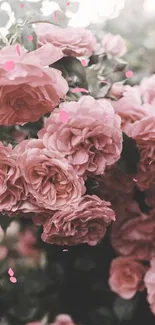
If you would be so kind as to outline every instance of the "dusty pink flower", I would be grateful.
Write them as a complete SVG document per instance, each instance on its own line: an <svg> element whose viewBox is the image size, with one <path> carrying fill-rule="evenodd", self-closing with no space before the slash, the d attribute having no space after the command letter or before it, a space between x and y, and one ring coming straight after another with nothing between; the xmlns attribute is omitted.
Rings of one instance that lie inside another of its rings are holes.
<svg viewBox="0 0 155 325"><path fill-rule="evenodd" d="M145 268L141 263L137 261L132 257L118 257L114 259L113 258L110 269L110 274L109 283L111 290L118 294L120 296L124 299L132 299L136 293L138 291L142 291L144 288L143 279L145 272Z"/></svg>
<svg viewBox="0 0 155 325"><path fill-rule="evenodd" d="M109 33L105 35L102 41L102 45L106 53L111 55L113 56L120 57L124 55L126 53L127 49L126 44L123 38L119 35L114 35L110 33Z"/></svg>
<svg viewBox="0 0 155 325"><path fill-rule="evenodd" d="M150 308L153 314L155 315L155 258L152 258L151 263L150 261L151 266L150 267L146 273L144 278L144 282L147 290L147 299L150 305Z"/></svg>
<svg viewBox="0 0 155 325"><path fill-rule="evenodd" d="M63 98L68 90L68 86L66 80L61 76L61 72L55 69L47 67L50 64L58 60L63 56L61 50L60 50L49 44L48 44L37 50L28 53L21 48L21 56L16 51L16 46L7 46L0 50L0 76L1 74L0 83L0 125L24 124L24 123L37 121L42 115L53 110L56 105L60 102L60 98ZM14 60L15 66L13 70L6 71L4 67L5 62L10 60Z"/></svg>
<svg viewBox="0 0 155 325"><path fill-rule="evenodd" d="M153 76L147 78L143 78L140 84L140 88L143 99L144 102L147 103L151 104L155 104L155 74L151 75Z"/></svg>
<svg viewBox="0 0 155 325"><path fill-rule="evenodd" d="M26 140L17 145L14 151L17 156L16 160L19 167L26 186L28 192L35 200L37 205L42 208L54 210L61 209L65 209L69 208L71 204L76 204L81 196L84 194L85 190L83 179L77 176L75 172L66 159L64 159L60 153L56 152L49 151L43 146L42 140L37 139L29 139L31 140Z"/></svg>
<svg viewBox="0 0 155 325"><path fill-rule="evenodd" d="M99 199L96 195L91 196L87 195L80 199L78 205L75 209L73 208L66 212L62 211L56 211L51 218L46 221L43 226L44 230L42 236L43 241L53 244L62 245L75 245L83 243L87 243L92 246L97 244L99 240L103 238L106 232L106 229L112 220L115 220L115 216L114 212L110 207L110 203Z"/></svg>
<svg viewBox="0 0 155 325"><path fill-rule="evenodd" d="M120 129L121 118L115 113L113 108L109 102L105 100L96 100L90 96L82 96L78 102L72 102L60 104L59 110L55 111L45 122L44 128L38 132L39 137L43 139L43 142L47 149L61 152L62 155L67 158L69 162L74 168L79 175L83 175L85 172L89 172L98 175L104 172L106 167L114 164L120 157L122 146L122 133ZM67 123L63 123L60 119L60 110L67 112L69 118Z"/></svg>
<svg viewBox="0 0 155 325"><path fill-rule="evenodd" d="M90 31L83 28L79 28L69 27L63 29L57 26L52 25L52 24L45 23L41 23L36 25L36 32L38 37L38 41L39 45L43 45L44 44L49 43L62 50L65 55L70 56L90 56L95 48L96 40L95 38Z"/></svg>
<svg viewBox="0 0 155 325"><path fill-rule="evenodd" d="M140 159L138 175L136 176L137 180L137 184L140 188L141 189L147 189L155 183L154 169L155 157L155 145L154 147L155 141L155 116L148 116L132 124L131 128L130 126L129 136L135 139L138 145L140 154Z"/></svg>
<svg viewBox="0 0 155 325"><path fill-rule="evenodd" d="M4 146L2 142L0 142L0 211L2 212L17 211L21 200L24 196L24 188L21 181L21 175L20 170L16 164L16 162L12 154L12 148L10 144L7 148Z"/></svg>
<svg viewBox="0 0 155 325"><path fill-rule="evenodd" d="M132 255L139 260L150 260L155 254L155 215L148 215L141 212L138 205L135 201L128 201L123 205L118 205L117 210L115 207L116 219L115 223L113 223L112 228L111 241L113 248L123 256L128 256Z"/></svg>
<svg viewBox="0 0 155 325"><path fill-rule="evenodd" d="M53 324L50 325L75 325L75 324L70 316L66 314L62 314L58 315L55 319L55 320Z"/></svg>
<svg viewBox="0 0 155 325"><path fill-rule="evenodd" d="M0 245L0 261L6 258L8 254L8 250L6 246Z"/></svg>
<svg viewBox="0 0 155 325"><path fill-rule="evenodd" d="M38 260L40 256L40 249L38 249L35 245L37 242L35 233L33 229L26 229L23 233L19 233L18 236L18 240L16 246L17 251L22 255L28 257L33 257L33 258Z"/></svg>
<svg viewBox="0 0 155 325"><path fill-rule="evenodd" d="M147 104L142 104L142 101L140 91L138 87L137 86L133 87L128 86L122 86L122 94L121 98L116 101L111 101L111 103L114 108L116 113L120 116L122 121L121 126L122 126L122 130L128 134L128 129L129 131L130 127L135 121L140 120L144 117L149 115L149 111L150 109ZM124 91L123 92L123 87L124 87ZM115 92L117 91L114 88Z"/></svg>
<svg viewBox="0 0 155 325"><path fill-rule="evenodd" d="M109 95L114 97L118 99L120 99L123 95L123 94L129 90L130 92L131 87L128 85L124 85L118 82L119 83L114 83L110 89L109 94Z"/></svg>

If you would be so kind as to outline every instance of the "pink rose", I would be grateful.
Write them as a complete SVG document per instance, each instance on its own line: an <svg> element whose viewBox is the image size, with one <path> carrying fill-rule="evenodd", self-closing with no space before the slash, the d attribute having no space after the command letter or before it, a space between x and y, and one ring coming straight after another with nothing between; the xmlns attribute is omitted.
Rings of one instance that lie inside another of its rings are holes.
<svg viewBox="0 0 155 325"><path fill-rule="evenodd" d="M155 315L155 258L153 258L150 263L151 263L151 266L146 273L144 278L144 282L147 290L147 299L150 305L151 310L154 315Z"/></svg>
<svg viewBox="0 0 155 325"><path fill-rule="evenodd" d="M44 230L42 236L43 241L53 244L62 245L75 245L83 243L87 243L92 246L96 245L105 235L107 226L111 223L112 220L115 220L115 216L114 212L110 207L110 202L103 201L94 195L91 196L87 195L80 199L78 204L76 208L73 208L66 212L64 211L56 211L51 218L46 221L43 225Z"/></svg>
<svg viewBox="0 0 155 325"><path fill-rule="evenodd" d="M96 44L96 40L94 36L93 36L91 32L83 28L79 28L69 27L63 29L57 26L52 25L52 24L45 23L41 23L36 25L36 32L38 37L38 41L39 45L43 45L44 44L49 43L62 50L65 55L70 56L90 56L92 53L94 49Z"/></svg>
<svg viewBox="0 0 155 325"><path fill-rule="evenodd" d="M18 234L18 240L16 246L17 251L22 255L28 257L34 257L32 258L38 260L40 256L40 249L38 249L35 245L37 242L35 231L32 229L26 229L22 234L22 232Z"/></svg>
<svg viewBox="0 0 155 325"><path fill-rule="evenodd" d="M129 90L130 92L131 87L128 85L124 85L118 82L119 83L114 83L110 89L109 94L109 95L114 97L118 99L120 99L123 95L123 94Z"/></svg>
<svg viewBox="0 0 155 325"><path fill-rule="evenodd" d="M73 101L73 102L59 104L61 109L56 111L45 121L45 125L43 129L39 131L38 136L43 139L43 142L47 149L61 152L62 155L67 158L69 162L74 168L79 175L84 175L85 172L89 172L98 175L104 172L105 168L114 164L120 157L122 146L122 133L120 128L121 118L115 113L113 108L107 100L96 100L90 96L82 96L78 102ZM69 119L67 123L63 123L60 119L60 111L62 110L67 112Z"/></svg>
<svg viewBox="0 0 155 325"><path fill-rule="evenodd" d="M124 299L132 299L136 293L138 291L142 291L144 288L143 279L145 272L145 267L137 261L132 257L118 257L114 259L113 258L110 269L110 274L109 283L111 290L118 294L118 295Z"/></svg>
<svg viewBox="0 0 155 325"><path fill-rule="evenodd" d="M50 325L75 325L75 324L70 316L66 314L62 314L58 315L55 319L55 320L53 324Z"/></svg>
<svg viewBox="0 0 155 325"><path fill-rule="evenodd" d="M66 80L61 76L61 72L55 69L47 67L50 64L58 60L62 57L62 51L49 44L48 44L37 50L28 53L21 48L21 56L16 51L16 46L7 46L0 50L0 76L1 74L0 83L0 125L24 124L24 123L37 121L42 115L53 110L56 105L58 105L60 98L63 98L68 90L68 86ZM6 71L4 67L5 62L10 61L14 61L15 65L14 69L10 71Z"/></svg>
<svg viewBox="0 0 155 325"><path fill-rule="evenodd" d="M135 121L140 120L144 117L148 115L149 115L149 110L150 110L146 104L142 104L142 101L140 91L138 87L137 86L133 87L128 86L122 86L122 88L124 87L124 92L121 88L122 92L122 97L116 101L111 101L111 103L114 108L116 113L121 117L122 123L122 130L128 134L128 129L129 131L130 127ZM115 91L116 93L116 88Z"/></svg>
<svg viewBox="0 0 155 325"><path fill-rule="evenodd" d="M0 142L0 211L5 213L6 212L12 211L13 212L17 211L21 200L23 199L25 195L24 192L24 188L22 184L20 170L16 163L15 159L13 157L11 144L7 147L4 146L2 142Z"/></svg>
<svg viewBox="0 0 155 325"><path fill-rule="evenodd" d="M18 156L16 159L26 186L28 192L35 200L37 205L42 208L53 210L70 208L71 204L76 204L85 191L83 180L77 176L75 172L66 159L64 159L60 153L56 152L50 152L46 149L44 147L42 140L36 139L31 139L23 141L15 147L14 154Z"/></svg>
<svg viewBox="0 0 155 325"><path fill-rule="evenodd" d="M138 185L140 189L147 189L155 183L154 169L155 157L155 145L154 147L155 139L155 116L148 116L132 124L131 128L130 126L129 136L135 139L138 145L140 153L140 159L138 175L136 177L137 181L137 185Z"/></svg>
<svg viewBox="0 0 155 325"><path fill-rule="evenodd" d="M155 104L155 74L151 75L153 76L147 78L143 78L143 79L140 84L140 88L143 99L144 102L147 103L151 104Z"/></svg>
<svg viewBox="0 0 155 325"><path fill-rule="evenodd" d="M8 254L8 250L6 246L2 245L0 245L0 261L4 260L7 256Z"/></svg>
<svg viewBox="0 0 155 325"><path fill-rule="evenodd" d="M135 201L127 201L126 204L122 205L115 208L116 218L115 224L114 222L112 226L111 242L114 249L120 254L124 256L133 256L139 260L144 260L149 261L155 254L155 215L147 215L141 212L138 205Z"/></svg>
<svg viewBox="0 0 155 325"><path fill-rule="evenodd" d="M127 51L127 48L124 39L119 35L114 35L110 33L109 33L105 35L102 41L102 46L103 46L106 53L111 55L114 56L120 57L124 55Z"/></svg>

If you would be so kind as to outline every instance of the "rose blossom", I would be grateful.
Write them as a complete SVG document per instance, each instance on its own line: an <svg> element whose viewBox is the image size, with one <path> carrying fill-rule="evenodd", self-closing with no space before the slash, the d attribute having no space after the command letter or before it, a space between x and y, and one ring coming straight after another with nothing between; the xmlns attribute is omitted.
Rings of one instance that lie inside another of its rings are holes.
<svg viewBox="0 0 155 325"><path fill-rule="evenodd" d="M148 115L149 113L150 108L146 104L142 104L142 101L140 92L139 87L122 86L121 90L122 92L121 98L116 101L111 101L111 103L114 108L116 113L121 117L122 123L122 130L128 134L128 129L129 131L130 127L135 121L140 120L144 117ZM112 93L117 90L112 87L111 92ZM123 87L124 87L124 91L123 92Z"/></svg>
<svg viewBox="0 0 155 325"><path fill-rule="evenodd" d="M18 240L16 246L17 251L23 256L29 257L33 257L33 259L39 260L40 254L41 252L39 248L35 247L35 246L37 242L35 231L32 229L27 229L23 232L20 232L18 236Z"/></svg>
<svg viewBox="0 0 155 325"><path fill-rule="evenodd" d="M46 23L41 23L36 25L36 31L38 38L38 42L39 46L44 44L49 43L62 50L65 55L70 56L90 56L95 48L96 40L95 38L90 31L83 28L77 27L76 28L72 27L63 28Z"/></svg>
<svg viewBox="0 0 155 325"><path fill-rule="evenodd" d="M5 125L22 124L36 121L44 114L52 111L55 106L60 102L60 98L63 98L68 90L68 86L66 80L61 76L61 72L55 69L47 67L50 64L58 60L63 56L61 50L49 44L48 44L39 49L28 53L21 48L20 56L16 51L16 45L7 46L0 50L0 76L1 74L0 83L0 125ZM6 71L4 67L5 62L10 61L10 58L16 64L13 70Z"/></svg>
<svg viewBox="0 0 155 325"><path fill-rule="evenodd" d="M75 325L75 324L70 316L66 314L61 314L57 316L56 317L54 323L50 324L53 325Z"/></svg>
<svg viewBox="0 0 155 325"><path fill-rule="evenodd" d="M130 126L129 136L136 140L140 152L140 156L139 169L137 177L136 177L138 181L137 184L141 189L147 189L155 183L154 169L155 157L155 145L154 147L155 139L155 116L148 116L132 124L131 128Z"/></svg>
<svg viewBox="0 0 155 325"><path fill-rule="evenodd" d="M39 131L38 136L43 139L43 142L47 149L61 152L62 155L67 158L69 162L74 168L79 175L83 175L85 172L89 172L98 175L104 172L106 167L114 164L120 157L122 146L122 133L120 129L121 118L115 113L113 108L109 102L103 99L101 100L96 100L90 96L82 96L78 102L72 101L74 102L64 103L60 104L59 109L52 114L50 116L45 122L45 125L43 129ZM60 111L62 110L68 113L69 118L68 122L64 124L60 119Z"/></svg>
<svg viewBox="0 0 155 325"><path fill-rule="evenodd" d="M43 225L43 232L42 237L43 241L53 244L62 245L75 245L83 243L87 243L92 246L96 245L105 235L107 226L109 225L112 220L115 220L115 216L114 212L110 207L110 203L105 201L100 200L97 196L93 195L92 196L86 195L80 199L76 208L71 208L70 211L56 211L51 218L46 221Z"/></svg>
<svg viewBox="0 0 155 325"><path fill-rule="evenodd" d="M126 299L132 299L136 293L138 291L142 291L144 288L143 282L143 278L145 273L145 267L137 261L132 257L118 257L114 259L113 258L110 269L110 274L109 283L111 290L118 294L121 298Z"/></svg>
<svg viewBox="0 0 155 325"><path fill-rule="evenodd" d="M85 193L85 189L82 178L78 177L73 169L69 164L67 160L63 158L61 154L57 152L50 152L43 146L42 140L36 139L31 139L23 141L15 147L14 153L17 157L16 158L17 163L21 171L22 176L24 180L27 190L30 194L35 200L37 205L42 208L55 210L60 209L65 209L69 208L71 204L76 204L81 196Z"/></svg>
<svg viewBox="0 0 155 325"><path fill-rule="evenodd" d="M12 154L12 148L10 144L7 148L4 146L2 142L0 142L0 211L2 212L17 211L21 200L24 196L24 188L21 181L21 175L19 167L16 164L16 162Z"/></svg>
<svg viewBox="0 0 155 325"><path fill-rule="evenodd" d="M153 74L153 75L147 78L143 78L140 84L140 88L143 99L144 102L147 103L151 104L155 104L155 74Z"/></svg>
<svg viewBox="0 0 155 325"><path fill-rule="evenodd" d="M146 273L144 278L144 282L147 290L147 299L150 305L151 310L154 315L155 315L155 258L152 258L151 262L150 263L151 265L149 269Z"/></svg>
<svg viewBox="0 0 155 325"><path fill-rule="evenodd" d="M116 219L115 223L112 224L112 228L111 241L113 248L120 254L124 256L131 256L131 255L135 257L139 260L144 260L149 261L155 254L155 215L148 215L141 212L138 205L136 201L128 201L120 206L119 203L117 209L115 206Z"/></svg>
<svg viewBox="0 0 155 325"><path fill-rule="evenodd" d="M125 54L127 50L125 42L123 38L119 35L114 35L110 33L107 33L104 37L102 41L102 45L106 53L111 55L114 56L120 57L124 55Z"/></svg>

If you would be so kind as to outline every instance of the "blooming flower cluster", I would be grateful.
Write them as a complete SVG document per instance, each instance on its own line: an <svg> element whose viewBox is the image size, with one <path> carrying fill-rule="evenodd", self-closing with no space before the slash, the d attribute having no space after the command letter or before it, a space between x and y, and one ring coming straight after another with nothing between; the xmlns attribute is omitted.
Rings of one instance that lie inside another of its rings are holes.
<svg viewBox="0 0 155 325"><path fill-rule="evenodd" d="M126 45L123 39L118 35L108 34L104 36L99 49L95 38L90 31L80 28L69 28L64 29L45 23L36 24L36 31L38 39L38 48L30 53L22 46L19 54L16 50L16 45L7 46L0 51L0 125L8 127L15 125L25 126L42 118L43 124L34 138L30 136L27 130L17 131L14 135L18 140L18 144L14 146L0 142L0 212L5 215L31 218L36 225L41 225L43 229L41 237L44 242L59 245L76 245L84 243L94 246L105 236L108 226L112 224L111 235L111 245L118 255L111 263L109 275L109 285L114 292L125 299L132 299L137 291L142 291L146 286L148 300L152 311L155 315L155 281L154 277L155 239L155 134L155 76L142 80L141 84L133 87L119 83L111 85L108 95L100 99L92 97L90 93L86 95L81 95L79 99L67 101L66 96L69 90L68 84L63 73L51 66L67 56L76 57L86 56L88 62L91 55L97 51L109 58L113 57L117 58L123 56L126 52ZM134 140L140 153L137 172L128 174L121 170L119 163L124 153L123 133ZM19 252L26 256L35 256L37 260L39 252L34 246L35 238L33 232L27 231L20 235L17 247ZM72 320L67 314L55 319L54 325L74 325ZM144 211L138 203L135 197L136 191L143 192L148 212ZM14 61L14 69L6 69L5 62L10 60ZM88 185L90 181L98 184L95 188ZM63 113L68 118L64 121L61 117ZM7 254L3 249L2 256Z"/></svg>

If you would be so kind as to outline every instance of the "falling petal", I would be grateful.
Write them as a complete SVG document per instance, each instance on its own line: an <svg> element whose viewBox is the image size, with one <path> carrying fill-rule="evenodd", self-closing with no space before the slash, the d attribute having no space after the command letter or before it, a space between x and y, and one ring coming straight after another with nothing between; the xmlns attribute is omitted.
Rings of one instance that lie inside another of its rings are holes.
<svg viewBox="0 0 155 325"><path fill-rule="evenodd" d="M16 283L17 281L18 280L14 277L10 277L10 281L13 283Z"/></svg>
<svg viewBox="0 0 155 325"><path fill-rule="evenodd" d="M89 91L83 88L74 88L73 90L72 88L72 93L83 92L89 93L87 92Z"/></svg>
<svg viewBox="0 0 155 325"><path fill-rule="evenodd" d="M19 44L17 44L16 49L16 50L18 54L19 56L20 54L20 48Z"/></svg>
<svg viewBox="0 0 155 325"><path fill-rule="evenodd" d="M11 278L14 274L14 271L10 268L9 267L8 273L10 276Z"/></svg>

